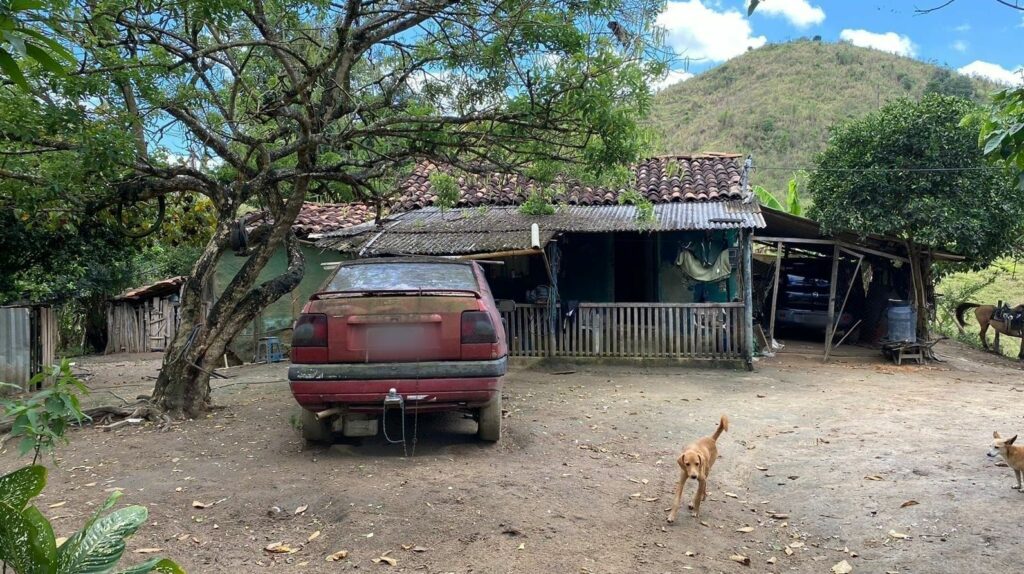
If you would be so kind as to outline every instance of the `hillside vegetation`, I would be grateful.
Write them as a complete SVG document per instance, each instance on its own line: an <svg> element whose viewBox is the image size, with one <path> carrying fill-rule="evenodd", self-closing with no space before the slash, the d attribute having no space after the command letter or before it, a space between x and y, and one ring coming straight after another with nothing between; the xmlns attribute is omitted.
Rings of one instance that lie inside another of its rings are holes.
<svg viewBox="0 0 1024 574"><path fill-rule="evenodd" d="M967 78L936 65L844 43L833 44L814 41L800 41L764 46L657 93L650 121L658 137L658 153L678 153L708 151L727 151L753 154L755 169L751 179L781 197L795 168L810 168L814 155L825 147L830 127L848 118L861 116L881 107L887 101L902 97L919 98L928 91L939 91L979 99L997 88L993 83Z"/></svg>

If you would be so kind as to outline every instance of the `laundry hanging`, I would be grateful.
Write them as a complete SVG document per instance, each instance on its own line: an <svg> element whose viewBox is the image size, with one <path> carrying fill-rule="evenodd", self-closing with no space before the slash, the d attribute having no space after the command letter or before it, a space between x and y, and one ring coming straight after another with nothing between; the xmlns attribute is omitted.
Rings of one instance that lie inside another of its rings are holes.
<svg viewBox="0 0 1024 574"><path fill-rule="evenodd" d="M688 250L682 249L678 254L675 264L680 267L685 274L698 281L705 282L713 282L722 280L730 276L732 270L729 260L729 253L728 249L723 249L713 263L708 266L703 265L701 261L692 253Z"/></svg>

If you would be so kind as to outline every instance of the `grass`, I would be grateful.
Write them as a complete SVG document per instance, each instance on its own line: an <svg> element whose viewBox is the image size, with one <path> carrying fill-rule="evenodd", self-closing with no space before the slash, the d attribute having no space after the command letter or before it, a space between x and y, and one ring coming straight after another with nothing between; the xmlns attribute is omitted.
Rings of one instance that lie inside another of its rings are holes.
<svg viewBox="0 0 1024 574"><path fill-rule="evenodd" d="M940 299L937 323L938 330L946 335L976 347L981 347L978 324L971 312L965 313L966 333L962 334L955 328L952 312L956 305L963 300L983 304L996 304L1000 299L1012 306L1024 302L1024 262L1019 262L1009 259L1002 259L985 269L980 271L951 274L943 278L937 286L937 292L943 295ZM1000 337L1001 352L1008 357L1016 358L1021 345L1021 339L1004 336ZM990 347L994 338L993 332L990 328L988 335Z"/></svg>
<svg viewBox="0 0 1024 574"><path fill-rule="evenodd" d="M649 122L658 138L656 147L659 154L714 151L753 154L755 169L751 178L753 184L763 186L781 199L794 169L810 167L816 154L824 149L831 126L846 119L859 117L877 109L889 101L900 97L921 98L930 80L945 69L932 64L844 43L829 43L801 40L789 43L769 45L746 53L695 77L667 88L657 94ZM976 99L996 89L994 84L972 79Z"/></svg>

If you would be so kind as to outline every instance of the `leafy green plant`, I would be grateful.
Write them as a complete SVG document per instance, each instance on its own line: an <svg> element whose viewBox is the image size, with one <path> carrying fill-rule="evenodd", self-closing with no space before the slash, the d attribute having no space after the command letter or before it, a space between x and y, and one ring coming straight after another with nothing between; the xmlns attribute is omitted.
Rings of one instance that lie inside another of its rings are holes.
<svg viewBox="0 0 1024 574"><path fill-rule="evenodd" d="M457 205L460 197L460 191L456 179L450 174L439 171L433 171L428 178L434 192L437 198L435 204L442 210L453 208Z"/></svg>
<svg viewBox="0 0 1024 574"><path fill-rule="evenodd" d="M800 170L788 181L786 211L791 214L798 216L802 216L804 211L801 202L799 194L799 188L802 181L806 181L808 174L805 170Z"/></svg>
<svg viewBox="0 0 1024 574"><path fill-rule="evenodd" d="M30 381L31 388L35 388L42 385L47 378L53 378L52 385L37 392L26 398L0 401L5 417L13 420L11 438L20 438L18 449L21 455L34 452L33 465L37 460L42 452L52 453L57 443L67 443L66 432L69 425L74 422L80 423L90 418L82 410L76 392L88 393L88 389L72 374L70 361L62 359L61 363L34 376Z"/></svg>
<svg viewBox="0 0 1024 574"><path fill-rule="evenodd" d="M30 465L0 477L0 562L14 570L15 574L96 574L112 572L124 554L125 540L136 532L148 518L147 508L135 504L106 513L114 506L121 495L118 491L111 495L79 532L75 533L62 544L58 545L52 526L37 508L27 504L45 488L47 471L44 466ZM169 574L184 573L175 562L165 558L156 557L136 566L121 570L120 574L144 574L150 572Z"/></svg>
<svg viewBox="0 0 1024 574"><path fill-rule="evenodd" d="M75 62L74 55L52 37L53 31L49 26L33 26L46 21L45 13L54 9L49 3L38 0L7 0L0 3L0 73L20 88L27 91L29 87L18 58L30 58L52 74L65 75L64 66Z"/></svg>
<svg viewBox="0 0 1024 574"><path fill-rule="evenodd" d="M785 212L786 209L773 194L763 187L759 185L753 187L753 192L763 206L779 211Z"/></svg>
<svg viewBox="0 0 1024 574"><path fill-rule="evenodd" d="M620 205L629 204L634 206L636 210L636 220L641 226L645 226L654 222L654 207L652 202L635 190L630 189L620 193L618 199Z"/></svg>
<svg viewBox="0 0 1024 574"><path fill-rule="evenodd" d="M519 211L524 214L533 216L548 215L554 214L556 210L551 200L552 196L549 190L541 188L532 191L526 201L520 206Z"/></svg>

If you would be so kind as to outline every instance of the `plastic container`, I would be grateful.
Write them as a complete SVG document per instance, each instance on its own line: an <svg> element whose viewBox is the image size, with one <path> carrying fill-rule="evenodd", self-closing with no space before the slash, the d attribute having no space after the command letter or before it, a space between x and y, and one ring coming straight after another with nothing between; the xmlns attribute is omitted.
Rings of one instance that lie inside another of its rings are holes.
<svg viewBox="0 0 1024 574"><path fill-rule="evenodd" d="M916 342L916 312L908 301L892 301L887 311L888 333L886 339L891 342Z"/></svg>

